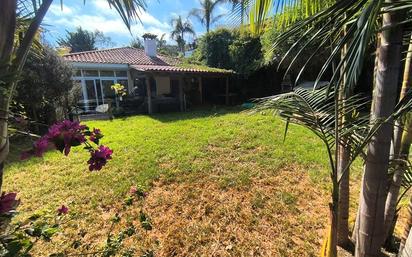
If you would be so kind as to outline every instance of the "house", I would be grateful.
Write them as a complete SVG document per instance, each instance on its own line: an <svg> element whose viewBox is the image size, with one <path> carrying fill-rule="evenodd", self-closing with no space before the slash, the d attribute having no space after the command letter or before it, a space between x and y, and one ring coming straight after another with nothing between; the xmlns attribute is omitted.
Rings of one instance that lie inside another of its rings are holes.
<svg viewBox="0 0 412 257"><path fill-rule="evenodd" d="M186 66L180 63L178 59L156 54L156 40L145 39L145 49L138 49L130 47L124 47L73 53L63 55L63 59L70 63L75 70L73 79L81 85L82 91L82 99L80 103L85 112L94 110L97 106L115 101L116 96L111 87L115 82L124 85L127 90L129 99L133 99L135 107L150 114L157 111L185 110L187 104L201 104L210 99L222 99L227 105L230 99L229 86L229 78L233 72L225 70L196 66Z"/></svg>

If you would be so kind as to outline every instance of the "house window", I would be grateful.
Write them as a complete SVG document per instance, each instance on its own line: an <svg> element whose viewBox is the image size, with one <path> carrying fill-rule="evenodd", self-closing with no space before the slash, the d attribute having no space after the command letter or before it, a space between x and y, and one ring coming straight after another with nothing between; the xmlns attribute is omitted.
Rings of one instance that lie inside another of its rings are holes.
<svg viewBox="0 0 412 257"><path fill-rule="evenodd" d="M116 77L127 77L127 71L116 71L115 74L116 72Z"/></svg>
<svg viewBox="0 0 412 257"><path fill-rule="evenodd" d="M99 75L97 70L83 70L83 75L86 77L98 77Z"/></svg>
<svg viewBox="0 0 412 257"><path fill-rule="evenodd" d="M110 70L111 71L107 70L100 70L100 76L103 77L114 77L114 71Z"/></svg>
<svg viewBox="0 0 412 257"><path fill-rule="evenodd" d="M126 90L128 87L128 80L120 79L119 80L118 78L117 83L123 85L125 88Z"/></svg>

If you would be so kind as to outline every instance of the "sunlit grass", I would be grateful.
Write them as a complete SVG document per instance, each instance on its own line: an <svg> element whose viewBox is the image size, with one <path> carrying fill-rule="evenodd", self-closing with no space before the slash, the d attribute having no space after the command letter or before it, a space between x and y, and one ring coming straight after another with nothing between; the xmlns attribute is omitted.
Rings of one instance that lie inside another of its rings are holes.
<svg viewBox="0 0 412 257"><path fill-rule="evenodd" d="M105 136L101 142L114 150L113 159L101 172L89 172L87 165L88 153L80 149L75 149L67 158L57 152L49 152L43 159L34 159L22 162L12 161L6 166L5 191L17 191L23 203L19 208L22 217L38 209L55 209L62 204L68 205L75 221L79 219L93 224L102 214L101 207L115 205L123 200L131 185L141 185L149 190L153 189L153 184L161 178L163 182L179 184L199 183L199 178L204 178L206 183L216 184L216 190L238 190L246 192L248 188L259 180L277 176L278 172L293 167L299 167L298 171L305 175L309 174L314 187L327 189L329 184L328 159L322 144L310 131L291 124L285 143L283 139L285 122L276 117L239 113L238 109L221 109L217 111L204 110L185 113L176 113L147 116L137 116L111 121L98 121L86 122L91 127L100 128ZM288 190L288 180L274 196L258 194L252 197L251 204L260 208L265 208L268 198L281 203L293 212L300 196Z"/></svg>

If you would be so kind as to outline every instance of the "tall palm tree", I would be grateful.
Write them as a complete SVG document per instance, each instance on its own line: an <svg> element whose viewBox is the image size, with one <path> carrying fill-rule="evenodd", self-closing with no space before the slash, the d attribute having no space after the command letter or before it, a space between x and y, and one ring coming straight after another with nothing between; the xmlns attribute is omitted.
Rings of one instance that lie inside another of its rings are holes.
<svg viewBox="0 0 412 257"><path fill-rule="evenodd" d="M54 0L2 0L0 3L0 98L0 189L1 191L4 162L8 154L9 145L8 136L8 125L9 109L12 98L16 89L18 78L19 77L34 39L45 16L51 5ZM146 8L145 0L107 0L110 5L118 11L126 26L130 29L131 22L137 19L140 11Z"/></svg>
<svg viewBox="0 0 412 257"><path fill-rule="evenodd" d="M379 35L377 50L375 85L371 114L371 123L386 121L381 124L368 145L360 200L359 223L359 230L354 232L357 236L356 256L377 256L384 239L384 217L388 166L390 145L393 128L391 120L396 103L398 79L400 70L401 50L403 32L401 24L410 22L404 19L404 12L411 11L411 7L406 0L388 1L347 0L338 2L330 7L296 23L288 28L286 32L277 39L274 45L297 33L303 34L302 39L295 43L292 48L304 40L304 36L314 35L304 43L304 47L315 43L318 48L302 67L303 70L318 52L333 45L330 57L325 63L318 77L317 81L322 77L333 62L338 59L343 47L347 46L348 50L338 63L330 81L332 85L339 85L346 77L345 91L351 91L356 84L362 69L367 50L375 38ZM266 0L255 0L251 15L251 27L256 31L260 30L269 12L269 7L275 3L281 7L311 2L310 0L291 1L285 0L274 1ZM291 67L303 50L300 50L290 65ZM347 32L344 37L339 36L347 25ZM380 16L383 18L381 23L376 22ZM342 67L344 72L340 72Z"/></svg>
<svg viewBox="0 0 412 257"><path fill-rule="evenodd" d="M224 14L222 14L215 16L213 14L215 11L218 5L219 4L223 2L223 0L199 0L200 6L202 7L198 8L193 8L190 13L189 16L193 16L197 18L206 28L206 32L209 33L210 29L210 26L224 16Z"/></svg>
<svg viewBox="0 0 412 257"><path fill-rule="evenodd" d="M336 248L338 236L337 232L338 220L337 221L339 194L338 189L340 177L337 171L337 160L334 153L339 146L345 144L350 144L351 151L348 157L348 166L361 153L361 149L365 146L372 133L369 132L368 119L363 117L352 114L357 110L368 103L362 98L355 96L345 98L338 107L341 114L335 117L335 105L334 100L336 97L333 93L329 93L327 88L320 89L313 92L298 88L293 92L262 99L256 106L256 111L277 113L289 123L295 123L307 127L317 135L324 144L328 154L328 158L330 165L330 176L332 180L332 204L330 205L331 217L331 228L325 242L326 242L322 251L327 256L336 256ZM335 121L344 116L348 117L337 126Z"/></svg>
<svg viewBox="0 0 412 257"><path fill-rule="evenodd" d="M385 222L384 225L385 237L388 237L393 224L396 211L396 208L402 183L405 170L405 161L407 161L409 156L409 149L411 144L412 132L412 122L404 117L405 118L398 119L395 124L393 140L391 152L393 162L396 163L393 177L389 188L385 206L385 214L384 218ZM399 98L401 102L405 97L411 88L412 80L412 42L410 40L407 55L405 61L404 72L402 86ZM410 39L412 41L412 34Z"/></svg>
<svg viewBox="0 0 412 257"><path fill-rule="evenodd" d="M192 25L188 19L184 20L182 18L180 14L178 17L172 18L171 22L173 29L171 33L171 38L176 41L179 47L179 48L183 55L185 54L185 48L186 42L184 38L185 34L195 35L195 32Z"/></svg>

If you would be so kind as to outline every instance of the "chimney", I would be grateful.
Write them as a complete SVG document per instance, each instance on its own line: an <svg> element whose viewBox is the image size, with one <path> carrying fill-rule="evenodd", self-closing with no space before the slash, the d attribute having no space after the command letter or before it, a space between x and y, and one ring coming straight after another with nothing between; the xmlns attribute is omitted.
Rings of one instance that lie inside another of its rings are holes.
<svg viewBox="0 0 412 257"><path fill-rule="evenodd" d="M147 33L143 35L144 41L144 46L145 54L148 56L152 57L156 57L157 56L157 52L156 39L157 35Z"/></svg>

